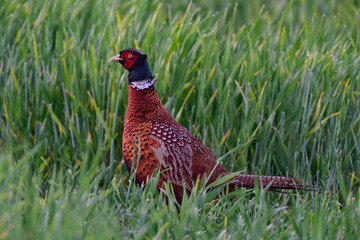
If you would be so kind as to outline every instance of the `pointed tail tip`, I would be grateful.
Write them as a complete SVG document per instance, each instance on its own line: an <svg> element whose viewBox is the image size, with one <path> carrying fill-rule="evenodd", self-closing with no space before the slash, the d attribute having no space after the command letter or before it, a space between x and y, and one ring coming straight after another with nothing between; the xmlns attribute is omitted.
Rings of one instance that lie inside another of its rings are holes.
<svg viewBox="0 0 360 240"><path fill-rule="evenodd" d="M319 188L314 186L305 184L301 181L297 179L293 178L290 178L290 181L288 181L290 189L289 187L288 189L292 190L296 190L311 191L319 191Z"/></svg>
<svg viewBox="0 0 360 240"><path fill-rule="evenodd" d="M293 178L291 178L291 182L295 182L294 183L303 185L303 182L297 179Z"/></svg>

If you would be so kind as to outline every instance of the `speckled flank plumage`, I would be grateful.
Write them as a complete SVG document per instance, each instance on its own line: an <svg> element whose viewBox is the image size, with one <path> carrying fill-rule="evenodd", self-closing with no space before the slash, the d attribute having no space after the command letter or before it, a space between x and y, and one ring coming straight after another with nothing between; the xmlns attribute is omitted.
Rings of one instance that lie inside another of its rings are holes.
<svg viewBox="0 0 360 240"><path fill-rule="evenodd" d="M185 186L186 191L190 192L194 186L194 182L198 179L204 179L210 175L207 184L214 182L218 177L230 174L217 160L210 150L206 147L185 128L173 119L168 113L161 103L152 82L146 89L140 89L132 86L130 81L140 81L148 78L152 76L146 61L142 60L140 66L136 61L133 68L129 69L129 75L134 71L144 69L144 79L130 79L128 89L129 93L128 106L126 113L123 137L123 154L128 170L131 171L133 165L136 169L136 179L137 183L146 183L158 166L161 171L158 188L162 188L164 182L171 182L178 202L181 202L183 194L183 186ZM276 191L279 189L290 189L311 190L315 188L303 184L298 180L286 177L245 175L247 174L239 174L230 180L230 188L231 192L236 187L254 187L256 181L264 187L271 183L270 190ZM126 51L136 54L137 52L127 49ZM119 63L125 65L126 59ZM145 68L141 68L142 63L146 64Z"/></svg>
<svg viewBox="0 0 360 240"><path fill-rule="evenodd" d="M139 163L134 165L137 170L136 179L138 183L146 182L147 180L158 166L158 161L153 151L150 146L157 148L161 145L150 137L151 131L150 126L151 124L150 119L155 118L158 113L162 111L159 99L155 99L151 96L157 93L154 87L147 90L139 91L129 86L129 102L126 114L123 137L123 143L122 147L123 151L123 155L126 162L126 165L129 171L131 170L133 158ZM138 142L140 139L140 152L138 148ZM138 157L140 158L138 162Z"/></svg>

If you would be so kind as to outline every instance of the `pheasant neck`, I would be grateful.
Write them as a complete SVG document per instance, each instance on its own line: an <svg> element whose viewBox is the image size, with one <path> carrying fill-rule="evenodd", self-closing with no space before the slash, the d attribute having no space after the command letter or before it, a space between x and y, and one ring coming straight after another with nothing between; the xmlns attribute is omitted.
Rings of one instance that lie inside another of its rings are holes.
<svg viewBox="0 0 360 240"><path fill-rule="evenodd" d="M149 87L153 87L156 80L156 78L154 77L152 78L146 79L141 81L137 81L129 82L129 86L137 90L145 90L151 88Z"/></svg>
<svg viewBox="0 0 360 240"><path fill-rule="evenodd" d="M153 86L156 80L156 79L151 72L151 71L147 62L146 60L143 64L139 65L135 64L129 71L128 78L128 82L130 86L138 90L141 90L148 89Z"/></svg>
<svg viewBox="0 0 360 240"><path fill-rule="evenodd" d="M153 119L157 117L162 114L167 113L165 109L162 105L158 97L157 92L152 84L148 89L143 90L139 90L129 85L128 90L129 91L128 104L126 115L127 120L129 121L132 119L138 121L145 121Z"/></svg>

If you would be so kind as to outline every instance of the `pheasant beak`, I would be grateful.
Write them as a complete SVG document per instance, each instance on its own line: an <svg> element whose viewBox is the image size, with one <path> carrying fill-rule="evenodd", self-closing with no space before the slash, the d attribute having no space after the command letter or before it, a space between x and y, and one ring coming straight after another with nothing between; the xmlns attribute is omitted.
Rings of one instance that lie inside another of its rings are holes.
<svg viewBox="0 0 360 240"><path fill-rule="evenodd" d="M115 61L119 61L117 62L122 61L124 60L120 57L120 54L118 54L114 56L109 59L108 62Z"/></svg>

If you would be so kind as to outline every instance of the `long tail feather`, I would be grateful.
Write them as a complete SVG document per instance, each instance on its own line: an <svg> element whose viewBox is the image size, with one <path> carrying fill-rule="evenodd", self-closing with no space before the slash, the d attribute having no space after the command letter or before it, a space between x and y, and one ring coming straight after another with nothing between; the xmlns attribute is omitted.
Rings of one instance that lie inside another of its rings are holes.
<svg viewBox="0 0 360 240"><path fill-rule="evenodd" d="M271 191L278 192L280 192L275 190L280 189L300 190L311 191L316 191L317 189L316 187L304 184L300 181L296 179L287 177L270 176L256 175L238 174L232 179L234 185L240 187L253 188L255 185L256 180L261 187L265 187L269 184L271 183L271 185L269 189Z"/></svg>

